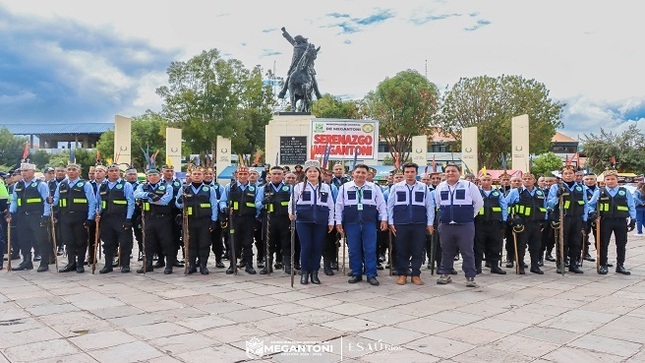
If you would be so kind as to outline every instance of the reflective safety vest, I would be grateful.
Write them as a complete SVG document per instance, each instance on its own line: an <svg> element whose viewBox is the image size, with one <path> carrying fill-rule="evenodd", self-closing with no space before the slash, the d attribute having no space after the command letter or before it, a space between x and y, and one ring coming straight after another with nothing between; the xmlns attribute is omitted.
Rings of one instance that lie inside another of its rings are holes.
<svg viewBox="0 0 645 363"><path fill-rule="evenodd" d="M70 211L87 213L88 209L88 201L85 194L84 186L88 182L80 178L71 189L68 180L63 180L59 185L59 208L63 211Z"/></svg>
<svg viewBox="0 0 645 363"><path fill-rule="evenodd" d="M127 213L127 200L124 191L125 181L123 180L115 184L111 190L108 186L108 183L104 183L99 186L98 192L101 198L101 204L102 214L108 216L120 216L125 217Z"/></svg>
<svg viewBox="0 0 645 363"><path fill-rule="evenodd" d="M18 212L43 212L43 200L38 190L38 186L42 181L35 179L25 186L23 181L17 182L15 187L15 191L17 195L17 200Z"/></svg>
<svg viewBox="0 0 645 363"><path fill-rule="evenodd" d="M184 190L184 194L187 195L192 194L193 196L189 198L185 198L186 208L187 215L194 218L211 217L213 207L210 202L210 197L211 187L206 185L202 184L194 195L193 190L191 185L186 186ZM188 191L189 193L185 192Z"/></svg>
<svg viewBox="0 0 645 363"><path fill-rule="evenodd" d="M503 197L501 192L493 189L489 193L487 197L484 191L480 189L481 194L484 201L484 205L479 211L476 220L481 221L502 221L502 208L500 204L500 198Z"/></svg>
<svg viewBox="0 0 645 363"><path fill-rule="evenodd" d="M153 216L160 215L171 215L171 205L159 205L151 203L147 198L142 200L142 211L147 215ZM160 181L157 186L157 188L153 190L153 188L150 183L146 183L143 185L142 190L147 193L153 193L161 197L165 195L167 187L167 183Z"/></svg>
<svg viewBox="0 0 645 363"><path fill-rule="evenodd" d="M273 183L269 183L264 186L264 194L265 198L271 196L272 196L273 203L266 204L265 207L268 213L275 213L275 215L288 215L288 207L291 196L291 190L290 186L283 183L281 183L278 191L276 192L274 188Z"/></svg>
<svg viewBox="0 0 645 363"><path fill-rule="evenodd" d="M519 194L519 203L514 206L514 212L527 220L539 221L545 219L546 212L545 201L545 194L540 188L536 188L532 196L527 189L522 189Z"/></svg>
<svg viewBox="0 0 645 363"><path fill-rule="evenodd" d="M567 188L565 188L565 191L562 195L563 201L563 208L566 216L580 217L584 214L585 208L585 198L582 185L575 183L571 191Z"/></svg>
<svg viewBox="0 0 645 363"><path fill-rule="evenodd" d="M229 205L233 210L234 215L241 216L255 216L257 212L255 204L255 199L257 191L257 187L247 183L246 189L242 190L236 182L231 183L228 197L229 201Z"/></svg>
<svg viewBox="0 0 645 363"><path fill-rule="evenodd" d="M624 187L620 187L613 198L609 193L606 187L601 187L598 203L599 213L601 216L611 218L629 218L629 211L627 195L628 191Z"/></svg>
<svg viewBox="0 0 645 363"><path fill-rule="evenodd" d="M314 190L309 182L305 181L298 184L298 186L302 188L300 194L295 196L296 202L296 206L295 207L298 221L306 223L310 223L327 225L329 222L329 213L333 213L333 211L329 209L328 204L329 198L333 198L331 191L331 186L324 183L319 183L316 189ZM294 193L296 192L294 187Z"/></svg>

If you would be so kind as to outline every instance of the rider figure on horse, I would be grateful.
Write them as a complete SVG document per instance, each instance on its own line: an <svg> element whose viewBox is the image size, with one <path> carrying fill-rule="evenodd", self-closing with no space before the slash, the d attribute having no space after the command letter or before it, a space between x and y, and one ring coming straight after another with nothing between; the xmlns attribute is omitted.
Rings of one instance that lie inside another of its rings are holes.
<svg viewBox="0 0 645 363"><path fill-rule="evenodd" d="M287 32L285 27L281 27L282 34L289 43L293 45L293 54L291 63L282 89L278 95L278 98L284 98L286 94L288 88L289 80L294 69L298 62L302 57L306 50L309 44L307 39L300 35L293 37ZM315 94L318 99L322 98L322 95L319 90L315 76L316 72L313 68L310 69L311 75L313 82L313 89Z"/></svg>

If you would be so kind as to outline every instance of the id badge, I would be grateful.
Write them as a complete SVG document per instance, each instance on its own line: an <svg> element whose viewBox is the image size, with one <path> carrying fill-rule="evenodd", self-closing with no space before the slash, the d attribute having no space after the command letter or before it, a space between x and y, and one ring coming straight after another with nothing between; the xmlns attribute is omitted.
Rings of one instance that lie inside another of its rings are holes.
<svg viewBox="0 0 645 363"><path fill-rule="evenodd" d="M357 209L358 211L362 211L363 209L363 205L364 204L361 203L357 204Z"/></svg>

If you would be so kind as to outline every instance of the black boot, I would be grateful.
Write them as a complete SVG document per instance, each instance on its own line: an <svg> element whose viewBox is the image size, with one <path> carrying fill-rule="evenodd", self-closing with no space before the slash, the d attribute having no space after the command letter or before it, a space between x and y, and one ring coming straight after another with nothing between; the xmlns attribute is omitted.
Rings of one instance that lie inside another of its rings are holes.
<svg viewBox="0 0 645 363"><path fill-rule="evenodd" d="M78 273L83 273L85 272L84 268L85 260L85 251L83 251L82 254L81 254L77 256L76 271Z"/></svg>
<svg viewBox="0 0 645 363"><path fill-rule="evenodd" d="M291 274L291 262L289 258L284 258L283 261L284 270L285 274Z"/></svg>
<svg viewBox="0 0 645 363"><path fill-rule="evenodd" d="M28 260L25 260L16 267L11 270L17 271L26 270L32 270L33 268L33 264L31 260L31 256L30 255Z"/></svg>
<svg viewBox="0 0 645 363"><path fill-rule="evenodd" d="M598 274L605 275L608 273L608 270L606 265L601 265L597 270Z"/></svg>
<svg viewBox="0 0 645 363"><path fill-rule="evenodd" d="M311 282L314 284L321 284L321 282L318 277L318 270L313 270L311 274Z"/></svg>
<svg viewBox="0 0 645 363"><path fill-rule="evenodd" d="M583 271L575 262L571 262L571 263L569 267L569 271L578 274L582 274L583 272Z"/></svg>
<svg viewBox="0 0 645 363"><path fill-rule="evenodd" d="M273 266L272 268L273 263L273 259L271 258L270 258L262 269L261 268L260 274L261 274L265 275L270 273L273 272Z"/></svg>
<svg viewBox="0 0 645 363"><path fill-rule="evenodd" d="M189 263L188 274L192 274L197 272L196 262L196 258L191 258L188 263Z"/></svg>
<svg viewBox="0 0 645 363"><path fill-rule="evenodd" d="M555 262L555 258L552 255L552 251L550 250L546 252L544 259L547 261L551 262Z"/></svg>
<svg viewBox="0 0 645 363"><path fill-rule="evenodd" d="M113 256L106 254L105 255L105 264L103 268L99 271L99 274L103 274L108 273L113 271L113 266L112 262L113 260Z"/></svg>
<svg viewBox="0 0 645 363"><path fill-rule="evenodd" d="M69 255L68 256L68 262L67 266L62 269L59 270L59 273L63 273L75 271L76 269L76 265L75 256Z"/></svg>
<svg viewBox="0 0 645 363"><path fill-rule="evenodd" d="M44 260L41 260L40 264L37 270L37 272L44 272L48 270L49 268L48 263L49 262L43 259ZM1 270L1 265L0 268Z"/></svg>
<svg viewBox="0 0 645 363"><path fill-rule="evenodd" d="M301 275L300 283L304 285L308 284L309 280L309 273L305 271L303 271L302 270Z"/></svg>
<svg viewBox="0 0 645 363"><path fill-rule="evenodd" d="M498 274L507 274L505 273L507 272L499 267L499 263L498 261L495 261L491 262L491 273Z"/></svg>
<svg viewBox="0 0 645 363"><path fill-rule="evenodd" d="M146 262L146 266L142 266L141 268L136 271L136 273L153 272L154 270L153 263L152 261L147 259Z"/></svg>
<svg viewBox="0 0 645 363"><path fill-rule="evenodd" d="M325 275L330 276L334 275L334 272L331 266L331 262L329 259L325 258L324 261L324 271Z"/></svg>
<svg viewBox="0 0 645 363"><path fill-rule="evenodd" d="M252 262L248 262L246 266L245 271L246 272L252 275L255 274L256 274L256 272L252 265Z"/></svg>
<svg viewBox="0 0 645 363"><path fill-rule="evenodd" d="M205 259L200 259L200 273L203 275L208 275L209 273L209 271L207 267L207 260Z"/></svg>

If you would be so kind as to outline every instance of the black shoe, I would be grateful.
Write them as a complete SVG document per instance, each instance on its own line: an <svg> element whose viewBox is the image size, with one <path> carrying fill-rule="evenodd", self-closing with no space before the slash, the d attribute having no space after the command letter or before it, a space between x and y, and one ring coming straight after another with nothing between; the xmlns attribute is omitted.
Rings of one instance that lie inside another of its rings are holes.
<svg viewBox="0 0 645 363"><path fill-rule="evenodd" d="M33 263L31 262L26 262L28 263L23 262L16 267L11 270L17 271L26 270L32 270L33 268Z"/></svg>
<svg viewBox="0 0 645 363"><path fill-rule="evenodd" d="M556 273L558 274L562 274L562 270L560 266L558 265L556 269Z"/></svg>
<svg viewBox="0 0 645 363"><path fill-rule="evenodd" d="M383 265L379 262L377 265L377 270L384 270L384 269ZM428 268L430 268L429 266Z"/></svg>
<svg viewBox="0 0 645 363"><path fill-rule="evenodd" d="M257 267L260 268L260 269L265 267L265 265L264 261L260 260L257 263Z"/></svg>
<svg viewBox="0 0 645 363"><path fill-rule="evenodd" d="M347 274L347 276L352 277L350 276L354 276L352 271L349 271Z"/></svg>
<svg viewBox="0 0 645 363"><path fill-rule="evenodd" d="M351 277L348 281L348 283L356 283L362 281L362 276L359 276L355 275Z"/></svg>
<svg viewBox="0 0 645 363"><path fill-rule="evenodd" d="M377 286L380 285L379 281L375 278L377 277L368 277L367 280L368 283L373 286Z"/></svg>
<svg viewBox="0 0 645 363"><path fill-rule="evenodd" d="M553 257L551 253L547 253L544 258L547 261L551 262L555 262L555 258Z"/></svg>
<svg viewBox="0 0 645 363"><path fill-rule="evenodd" d="M287 265L284 265L284 270L285 274L289 274L290 276L291 272L291 267Z"/></svg>
<svg viewBox="0 0 645 363"><path fill-rule="evenodd" d="M235 273L235 269L233 265L231 265L226 271L225 273L229 275Z"/></svg>
<svg viewBox="0 0 645 363"><path fill-rule="evenodd" d="M250 264L246 266L245 271L246 272L251 275L256 274L256 272L254 268L253 268L251 264Z"/></svg>
<svg viewBox="0 0 645 363"><path fill-rule="evenodd" d="M545 273L537 266L531 266L530 272L542 275L543 274Z"/></svg>
<svg viewBox="0 0 645 363"><path fill-rule="evenodd" d="M43 272L48 271L48 268L49 270L48 264L43 264L41 263L38 268L37 271L38 272Z"/></svg>
<svg viewBox="0 0 645 363"><path fill-rule="evenodd" d="M216 268L225 268L225 266L223 262L221 261L216 261L216 265L215 263Z"/></svg>
<svg viewBox="0 0 645 363"><path fill-rule="evenodd" d="M172 266L167 266L166 268L165 266L163 273L167 275L173 273L173 269Z"/></svg>
<svg viewBox="0 0 645 363"><path fill-rule="evenodd" d="M584 256L584 260L587 261L591 262L595 262L595 259L588 253L587 252Z"/></svg>
<svg viewBox="0 0 645 363"><path fill-rule="evenodd" d="M311 273L311 282L314 284L321 284L321 282L318 277L318 271L316 270Z"/></svg>
<svg viewBox="0 0 645 363"><path fill-rule="evenodd" d="M146 272L153 272L154 270L153 266L148 266L150 267L143 267L137 270L136 269L136 273L140 273L139 274Z"/></svg>
<svg viewBox="0 0 645 363"><path fill-rule="evenodd" d="M274 264L274 268L277 270L279 270L283 269L283 264L281 262L277 262Z"/></svg>
<svg viewBox="0 0 645 363"><path fill-rule="evenodd" d="M499 267L497 266L495 266L491 268L491 273L498 274L502 274L500 275L506 274L506 271L503 270Z"/></svg>
<svg viewBox="0 0 645 363"><path fill-rule="evenodd" d="M611 263L607 263L607 267L613 267L613 264Z"/></svg>
<svg viewBox="0 0 645 363"><path fill-rule="evenodd" d="M268 270L266 266L262 268L259 273L262 275L267 275L269 271Z"/></svg>
<svg viewBox="0 0 645 363"><path fill-rule="evenodd" d="M309 273L303 271L301 274L301 276L300 283L304 285L308 284L309 280Z"/></svg>
<svg viewBox="0 0 645 363"><path fill-rule="evenodd" d="M608 270L606 266L600 266L597 271L599 273L597 274L606 275L608 272Z"/></svg>
<svg viewBox="0 0 645 363"><path fill-rule="evenodd" d="M62 246L61 248L60 246L57 250L57 256L62 256L64 253Z"/></svg>
<svg viewBox="0 0 645 363"><path fill-rule="evenodd" d="M76 264L68 264L67 266L62 269L59 270L59 273L63 273L75 271L76 269Z"/></svg>
<svg viewBox="0 0 645 363"><path fill-rule="evenodd" d="M84 273L85 271L84 266L82 265L78 265L77 263L76 272L79 273Z"/></svg>
<svg viewBox="0 0 645 363"><path fill-rule="evenodd" d="M539 267L543 266L544 264L544 259L542 258L540 258L537 264Z"/></svg>
<svg viewBox="0 0 645 363"><path fill-rule="evenodd" d="M332 268L331 269L331 264L324 264L324 271L325 275L330 276L334 275L334 272Z"/></svg>
<svg viewBox="0 0 645 363"><path fill-rule="evenodd" d="M109 265L105 265L99 272L99 274L103 274L108 273L113 271L113 267Z"/></svg>
<svg viewBox="0 0 645 363"><path fill-rule="evenodd" d="M524 275L525 274L525 270L524 267L520 267L519 269L519 273L520 275Z"/></svg>
<svg viewBox="0 0 645 363"><path fill-rule="evenodd" d="M163 259L159 259L154 265L153 263L153 268L160 268L165 266L165 263Z"/></svg>
<svg viewBox="0 0 645 363"><path fill-rule="evenodd" d="M453 268L450 273L453 275L457 275L459 273Z"/></svg>
<svg viewBox="0 0 645 363"><path fill-rule="evenodd" d="M37 254L35 255L34 256L33 261L40 261L42 259L41 255Z"/></svg>
<svg viewBox="0 0 645 363"><path fill-rule="evenodd" d="M337 261L331 261L330 265L332 269L337 270L339 269L339 265Z"/></svg>
<svg viewBox="0 0 645 363"><path fill-rule="evenodd" d="M184 264L179 261L175 260L173 263L173 267L182 268L186 267L185 266L185 264Z"/></svg>
<svg viewBox="0 0 645 363"><path fill-rule="evenodd" d="M577 274L581 274L584 272L574 263L569 267L569 271Z"/></svg>
<svg viewBox="0 0 645 363"><path fill-rule="evenodd" d="M623 267L625 266L621 265L623 264L618 264L616 268L616 273L619 273L625 275L629 275L632 273Z"/></svg>
<svg viewBox="0 0 645 363"><path fill-rule="evenodd" d="M128 266L122 266L121 269L121 273L130 273L131 271L130 267Z"/></svg>
<svg viewBox="0 0 645 363"><path fill-rule="evenodd" d="M112 262L112 267L118 267L120 262L119 261L118 257L116 260L115 258Z"/></svg>
<svg viewBox="0 0 645 363"><path fill-rule="evenodd" d="M192 274L197 272L197 268L194 266L190 266L192 267L189 267L187 274Z"/></svg>
<svg viewBox="0 0 645 363"><path fill-rule="evenodd" d="M514 266L514 262L510 260L507 260L506 265L505 264L506 268L513 268Z"/></svg>
<svg viewBox="0 0 645 363"><path fill-rule="evenodd" d="M202 265L201 267L200 265L200 273L203 275L208 275L209 273L209 271L206 265Z"/></svg>

